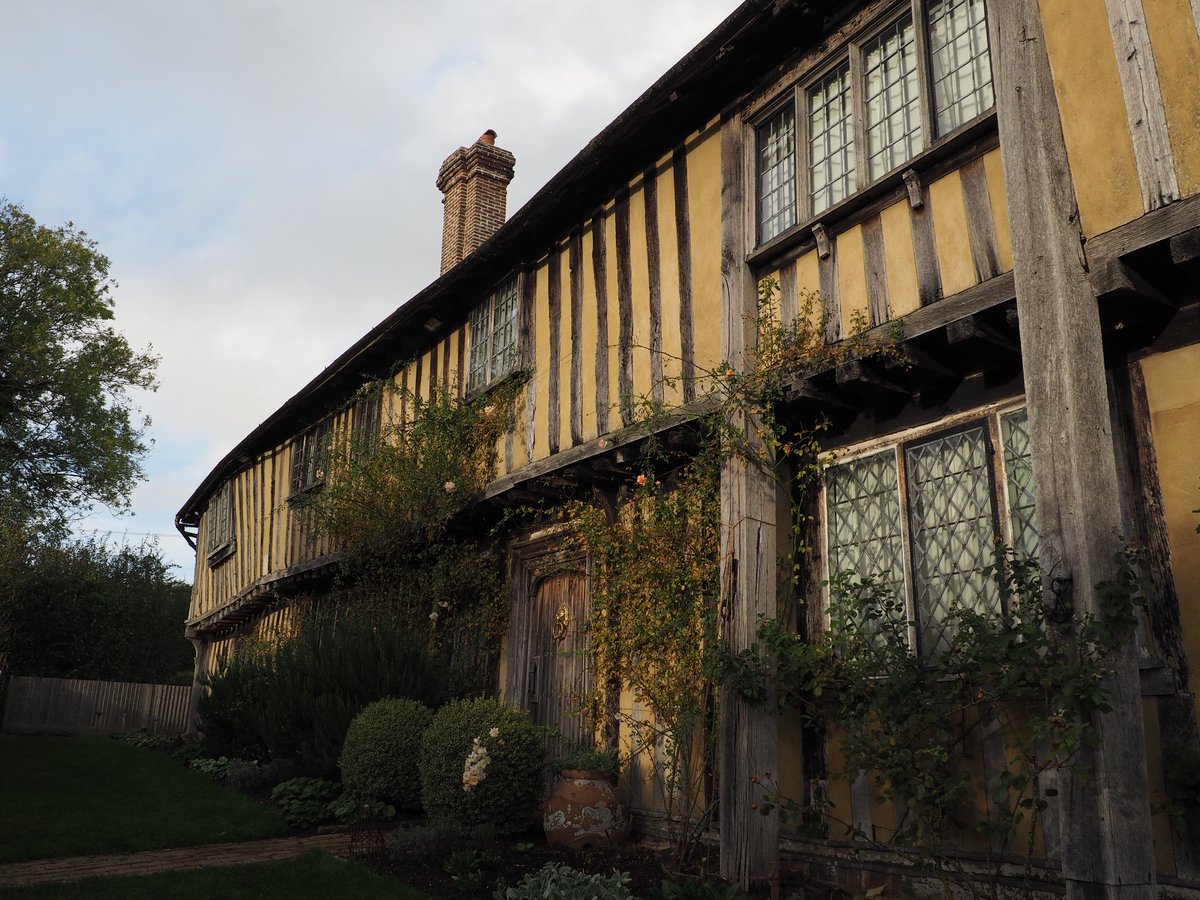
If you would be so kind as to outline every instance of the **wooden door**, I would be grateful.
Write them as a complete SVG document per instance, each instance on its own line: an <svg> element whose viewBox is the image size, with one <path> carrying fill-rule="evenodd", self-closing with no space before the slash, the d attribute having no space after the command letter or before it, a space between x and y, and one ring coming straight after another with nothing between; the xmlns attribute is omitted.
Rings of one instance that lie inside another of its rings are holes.
<svg viewBox="0 0 1200 900"><path fill-rule="evenodd" d="M590 608L586 577L582 574L565 572L546 577L537 582L531 605L529 623L525 704L535 722L554 728L565 737L567 746L591 742L591 732L594 726L591 714L591 682L589 670L587 622Z"/></svg>

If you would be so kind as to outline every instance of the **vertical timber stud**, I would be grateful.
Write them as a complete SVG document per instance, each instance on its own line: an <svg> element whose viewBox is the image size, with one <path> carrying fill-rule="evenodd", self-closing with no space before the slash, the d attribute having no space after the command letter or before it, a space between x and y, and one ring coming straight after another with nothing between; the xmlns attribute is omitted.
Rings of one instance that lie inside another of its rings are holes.
<svg viewBox="0 0 1200 900"><path fill-rule="evenodd" d="M1121 518L1098 307L1087 280L1077 210L1037 0L1004 0L987 4L995 68L1001 151L1010 216L1023 365L1029 415L1044 579L1068 595L1078 613L1096 613L1096 584L1112 576ZM1113 712L1093 717L1098 745L1083 756L1062 787L1062 863L1068 898L1139 900L1157 896L1138 667L1132 640L1105 661L1114 674L1105 681Z"/></svg>
<svg viewBox="0 0 1200 900"><path fill-rule="evenodd" d="M778 771L778 720L773 701L750 705L731 689L722 688L720 710L720 866L722 876L746 888L752 879L767 878L778 853L779 824L776 816L762 816L750 805L762 802L761 789L751 782L751 775ZM730 652L737 653L754 642L759 616L772 617L776 614L776 484L773 474L754 461L732 454L723 462L721 474L721 584L725 639ZM722 258L721 262L722 354L736 370L752 361L757 331L756 283L746 262L749 199L742 116L734 114L724 120L721 127ZM731 414L731 425L742 431L748 447L754 447L755 421L746 410Z"/></svg>
<svg viewBox="0 0 1200 900"><path fill-rule="evenodd" d="M195 656L194 676L189 697L185 733L189 736L195 736L198 731L198 704L200 697L203 693L205 680L208 674L211 654L211 642L202 637L188 635L188 639L193 645Z"/></svg>

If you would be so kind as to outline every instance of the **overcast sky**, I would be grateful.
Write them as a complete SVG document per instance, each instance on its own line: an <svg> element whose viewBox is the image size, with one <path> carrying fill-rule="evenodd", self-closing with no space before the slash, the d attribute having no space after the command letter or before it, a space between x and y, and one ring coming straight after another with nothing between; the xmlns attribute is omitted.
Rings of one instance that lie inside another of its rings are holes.
<svg viewBox="0 0 1200 900"><path fill-rule="evenodd" d="M533 0L428 2L421 0L0 0L0 192L49 227L71 220L91 235L113 264L118 327L137 347L151 344L162 359L158 393L141 397L155 443L130 517L93 516L79 527L135 542L152 534L181 577L191 582L195 556L173 528L173 515L219 458L351 343L438 275L442 204L434 182L441 160L491 127L518 161L509 194L510 215L636 97L734 9L738 0Z"/></svg>

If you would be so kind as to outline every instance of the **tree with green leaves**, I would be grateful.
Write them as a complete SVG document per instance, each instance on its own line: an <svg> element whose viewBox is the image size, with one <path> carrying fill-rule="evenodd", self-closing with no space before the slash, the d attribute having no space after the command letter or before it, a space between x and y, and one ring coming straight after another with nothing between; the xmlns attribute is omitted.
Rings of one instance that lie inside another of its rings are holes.
<svg viewBox="0 0 1200 900"><path fill-rule="evenodd" d="M129 493L142 476L141 461L147 451L147 419L141 416L129 392L134 389L154 390L157 359L150 350L137 351L112 326L114 281L109 272L109 261L86 234L70 223L54 229L40 225L17 204L0 199L0 514L10 523L34 523L58 531L73 517L98 502L115 509L127 508Z"/></svg>

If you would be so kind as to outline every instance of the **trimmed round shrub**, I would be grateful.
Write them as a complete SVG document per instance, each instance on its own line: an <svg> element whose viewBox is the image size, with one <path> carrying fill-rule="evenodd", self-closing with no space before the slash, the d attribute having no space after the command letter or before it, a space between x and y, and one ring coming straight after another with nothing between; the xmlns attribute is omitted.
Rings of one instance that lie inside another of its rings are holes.
<svg viewBox="0 0 1200 900"><path fill-rule="evenodd" d="M348 729L339 762L343 786L345 790L359 800L383 800L399 809L416 810L419 804L419 784L418 761L423 733L433 717L433 711L415 700L388 698L369 704L353 720Z"/></svg>
<svg viewBox="0 0 1200 900"><path fill-rule="evenodd" d="M533 724L527 713L486 698L450 702L439 709L424 734L419 762L422 806L431 819L447 820L465 825L492 824L499 833L518 833L530 827L542 793L545 755L541 729Z"/></svg>

